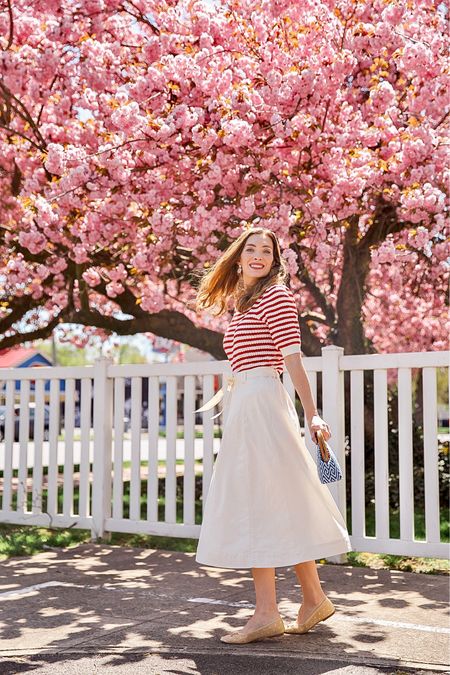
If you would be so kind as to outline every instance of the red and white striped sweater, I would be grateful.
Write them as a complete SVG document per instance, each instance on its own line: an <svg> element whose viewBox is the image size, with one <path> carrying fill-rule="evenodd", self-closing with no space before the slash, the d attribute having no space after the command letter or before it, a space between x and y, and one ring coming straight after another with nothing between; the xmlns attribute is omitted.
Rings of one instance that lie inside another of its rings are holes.
<svg viewBox="0 0 450 675"><path fill-rule="evenodd" d="M284 356L301 351L301 339L297 308L293 294L284 284L276 284L268 287L247 311L242 313L236 310L224 336L223 346L229 360L233 373L262 366L273 366L280 374L285 369L284 362Z"/></svg>

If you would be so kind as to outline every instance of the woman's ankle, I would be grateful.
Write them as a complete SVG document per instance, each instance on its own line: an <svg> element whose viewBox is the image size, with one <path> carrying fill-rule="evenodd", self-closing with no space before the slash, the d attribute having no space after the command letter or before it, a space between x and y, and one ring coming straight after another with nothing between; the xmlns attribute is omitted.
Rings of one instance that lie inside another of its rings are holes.
<svg viewBox="0 0 450 675"><path fill-rule="evenodd" d="M262 618L266 617L267 618L280 616L278 607L268 607L260 608L256 607L255 610L254 615Z"/></svg>
<svg viewBox="0 0 450 675"><path fill-rule="evenodd" d="M302 604L309 606L315 606L321 602L327 597L325 593L318 591L320 592L303 594Z"/></svg>

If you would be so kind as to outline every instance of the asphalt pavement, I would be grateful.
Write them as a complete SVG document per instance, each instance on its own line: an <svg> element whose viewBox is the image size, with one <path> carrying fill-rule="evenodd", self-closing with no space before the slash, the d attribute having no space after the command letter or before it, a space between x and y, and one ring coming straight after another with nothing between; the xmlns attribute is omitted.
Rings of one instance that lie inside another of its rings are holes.
<svg viewBox="0 0 450 675"><path fill-rule="evenodd" d="M243 626L254 609L254 590L251 571L213 568L196 563L194 554L91 543L65 549L54 549L29 557L13 557L0 565L0 673L10 675L17 673L43 673L51 675L147 675L171 673L194 675L283 675L298 674L357 675L450 672L449 577L382 569L378 570L334 564L317 565L323 588L336 607L336 614L304 635L285 635L243 645L224 644L219 636ZM301 598L300 589L292 567L276 568L279 611L286 621L295 620Z"/></svg>

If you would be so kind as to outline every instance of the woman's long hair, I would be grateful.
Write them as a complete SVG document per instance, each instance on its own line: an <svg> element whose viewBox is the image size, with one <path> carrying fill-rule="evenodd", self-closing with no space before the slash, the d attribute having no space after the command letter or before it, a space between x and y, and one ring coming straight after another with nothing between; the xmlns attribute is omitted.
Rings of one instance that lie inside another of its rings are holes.
<svg viewBox="0 0 450 675"><path fill-rule="evenodd" d="M275 233L264 227L246 229L226 250L204 274L198 286L195 307L197 312L211 307L214 316L219 316L228 310L228 300L230 296L234 298L236 309L240 312L247 311L268 286L284 283L288 275L286 264L282 257L279 243ZM255 234L266 234L272 239L274 260L270 272L265 276L259 279L248 289L244 288L241 275L238 274L238 265L241 254L249 237Z"/></svg>

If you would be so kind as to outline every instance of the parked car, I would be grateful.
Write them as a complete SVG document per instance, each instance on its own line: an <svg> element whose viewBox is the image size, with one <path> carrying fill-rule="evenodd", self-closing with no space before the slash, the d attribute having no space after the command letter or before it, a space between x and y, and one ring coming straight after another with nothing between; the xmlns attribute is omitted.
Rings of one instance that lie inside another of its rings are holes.
<svg viewBox="0 0 450 675"><path fill-rule="evenodd" d="M81 428L81 409L78 407L76 407L74 413L74 424L75 428ZM130 425L130 420L128 416L124 413L124 430L127 431ZM93 421L93 416L91 413L89 423L93 428L94 419Z"/></svg>
<svg viewBox="0 0 450 675"><path fill-rule="evenodd" d="M43 439L48 441L49 437L50 415L50 410L48 405L44 405ZM20 423L20 405L14 405L14 441L19 441ZM35 413L35 406L31 404L29 408L29 422L28 439L34 439ZM0 406L0 441L4 440L5 435L6 419L7 410L6 406Z"/></svg>
<svg viewBox="0 0 450 675"><path fill-rule="evenodd" d="M130 431L131 427L131 399L126 399L124 406L124 431L126 432ZM144 402L141 409L141 429L148 429L148 408Z"/></svg>

